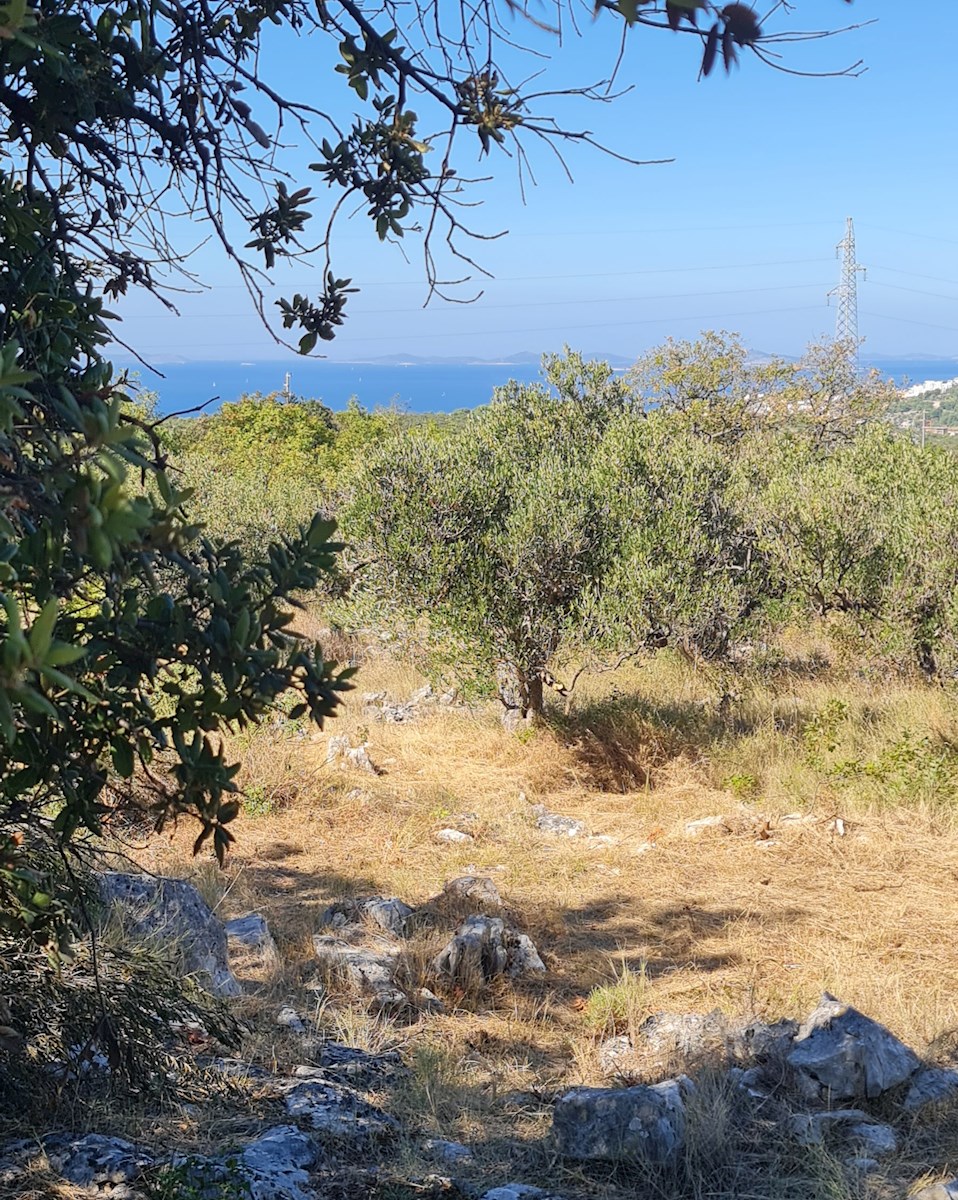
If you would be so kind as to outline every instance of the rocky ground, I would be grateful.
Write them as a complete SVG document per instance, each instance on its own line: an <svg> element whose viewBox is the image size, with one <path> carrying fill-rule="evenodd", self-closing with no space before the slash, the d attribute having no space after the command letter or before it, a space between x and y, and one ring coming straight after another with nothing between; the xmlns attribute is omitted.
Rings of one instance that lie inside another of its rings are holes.
<svg viewBox="0 0 958 1200"><path fill-rule="evenodd" d="M274 788L274 802L242 818L237 849L225 874L183 855L184 843L148 844L99 880L114 931L169 954L240 1017L246 1031L238 1047L226 1048L202 1025L177 1029L170 1060L175 1086L162 1102L144 1097L119 1107L110 1097L105 1056L85 1055L81 1082L95 1100L66 1106L50 1124L6 1129L0 1147L0 1191L12 1197L93 1195L191 1200L456 1197L513 1200L642 1196L654 1200L836 1200L958 1197L958 1058L954 1053L958 839L939 813L865 810L822 795L796 809L784 798L743 801L684 758L665 765L652 788L613 790L595 775L594 750L545 735L526 745L482 714L410 687L401 702L384 690L361 697L330 738L315 741L287 729L245 747L248 777Z"/></svg>

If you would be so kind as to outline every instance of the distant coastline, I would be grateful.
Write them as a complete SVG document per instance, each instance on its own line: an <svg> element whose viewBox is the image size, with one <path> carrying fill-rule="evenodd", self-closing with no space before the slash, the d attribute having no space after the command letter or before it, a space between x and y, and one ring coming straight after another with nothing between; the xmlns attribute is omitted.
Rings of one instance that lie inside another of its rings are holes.
<svg viewBox="0 0 958 1200"><path fill-rule="evenodd" d="M282 391L289 372L291 394L321 400L335 410L344 409L353 396L366 408L393 406L415 413L444 412L476 407L491 400L495 388L513 380L528 384L540 379L539 356L526 352L496 361L425 361L413 356L390 356L390 360L352 362L309 359L273 360L258 362L155 362L159 375L130 363L125 368L136 373L140 386L158 393L158 410L163 415L195 409L214 411L221 403L232 401L245 393ZM864 368L873 366L899 383L945 381L958 376L958 358L914 358L862 360ZM589 354L622 371L632 363L622 356Z"/></svg>

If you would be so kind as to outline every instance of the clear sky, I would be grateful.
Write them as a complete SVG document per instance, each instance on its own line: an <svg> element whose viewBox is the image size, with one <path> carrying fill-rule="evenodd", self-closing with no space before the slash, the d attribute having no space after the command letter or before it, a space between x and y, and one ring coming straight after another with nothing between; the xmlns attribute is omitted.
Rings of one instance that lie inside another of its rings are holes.
<svg viewBox="0 0 958 1200"><path fill-rule="evenodd" d="M485 234L508 230L508 236L469 248L494 278L480 282L484 294L471 305L423 304L426 292L418 246L410 241L408 263L396 247L378 244L361 216L340 226L332 266L362 289L350 302L348 324L326 351L333 361L399 353L488 357L571 346L590 352L635 355L669 335L689 338L705 327L739 331L754 350L791 354L835 326L825 295L839 280L835 249L848 215L855 219L859 260L868 270L859 287L860 328L868 355L958 355L958 225L955 221L958 149L955 131L954 48L958 43L958 4L924 5L907 0L797 0L791 18L775 17L778 28L822 29L875 19L875 23L829 40L791 46L784 61L799 70L826 71L863 59L868 69L860 78L799 78L774 71L745 53L740 69L696 82L699 47L693 39L639 28L632 30L617 82L632 89L610 104L565 103L561 114L568 125L594 130L599 140L628 155L674 162L637 167L577 146L566 155L573 182L546 149L530 147L538 185L520 191L515 162L498 153L480 162L470 146L458 165L495 178L476 189L472 223ZM207 247L192 264L211 289L182 299L180 319L163 313L150 297L131 297L121 306L124 339L153 360L258 360L286 355L260 326L233 270ZM279 34L264 60L264 74L290 94L343 106L343 81L329 71L330 46ZM533 35L537 46L554 50L551 64L531 59L526 72L545 66L543 85L593 82L606 74L617 53L617 24L604 18L555 46L543 35ZM298 264L283 287L307 289L319 278ZM203 232L180 228L185 243ZM318 192L317 216L328 198ZM304 170L301 184L318 181Z"/></svg>

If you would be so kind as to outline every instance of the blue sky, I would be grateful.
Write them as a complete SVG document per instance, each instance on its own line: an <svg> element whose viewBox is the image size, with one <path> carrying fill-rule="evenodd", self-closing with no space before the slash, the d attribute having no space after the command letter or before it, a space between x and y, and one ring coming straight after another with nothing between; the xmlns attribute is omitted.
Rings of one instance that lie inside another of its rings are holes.
<svg viewBox="0 0 958 1200"><path fill-rule="evenodd" d="M740 69L696 82L698 49L693 39L636 28L630 35L617 82L631 91L608 105L566 103L560 113L569 126L594 130L599 140L630 156L675 159L666 165L634 167L578 146L566 154L573 183L546 149L532 154L538 185L520 193L515 162L495 153L481 162L465 144L458 166L495 177L474 191L483 204L469 215L480 232L509 234L469 249L494 278L480 282L484 294L472 305L423 304L426 293L419 247L411 240L408 263L395 247L379 244L361 217L340 226L332 261L337 274L351 276L362 291L350 303L348 324L327 352L336 361L398 353L487 357L570 346L589 351L636 355L668 336L689 337L705 327L739 331L753 349L790 354L835 326L825 295L839 279L835 251L847 216L855 217L859 261L869 269L859 292L860 328L869 355L958 355L958 226L954 220L958 151L954 129L953 48L958 42L958 5L941 4L924 26L924 6L897 0L798 0L791 18L775 17L776 27L820 29L877 18L876 23L829 40L790 47L785 62L802 71L837 69L862 57L869 70L859 78L799 78L771 70L746 54ZM210 290L181 300L181 318L168 317L149 297L130 297L122 306L124 338L148 357L223 360L278 358L285 354L262 329L232 268L208 248L193 263ZM348 105L339 77L329 74L329 46L280 34L265 56L264 67L291 94ZM543 83L589 83L605 75L617 52L617 25L604 18L554 47L544 35L532 35L537 46L555 50ZM308 288L316 277L300 264L289 272L288 285ZM317 217L328 199L318 192Z"/></svg>

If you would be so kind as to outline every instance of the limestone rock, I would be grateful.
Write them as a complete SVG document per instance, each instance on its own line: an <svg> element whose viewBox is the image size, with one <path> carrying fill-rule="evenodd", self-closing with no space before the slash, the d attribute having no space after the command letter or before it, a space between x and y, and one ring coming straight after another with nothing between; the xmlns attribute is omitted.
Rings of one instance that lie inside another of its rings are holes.
<svg viewBox="0 0 958 1200"><path fill-rule="evenodd" d="M311 1190L308 1169L318 1162L320 1155L319 1149L310 1137L294 1126L284 1125L269 1129L247 1145L239 1157L240 1168L248 1183L253 1200L314 1200L315 1192Z"/></svg>
<svg viewBox="0 0 958 1200"><path fill-rule="evenodd" d="M462 844L472 843L474 839L471 835L460 830L449 827L436 831L434 836L438 841L447 843Z"/></svg>
<svg viewBox="0 0 958 1200"><path fill-rule="evenodd" d="M921 1066L917 1056L897 1038L881 1025L826 993L817 1007L799 1029L787 1061L798 1072L815 1083L833 1099L863 1098L875 1098L908 1080Z"/></svg>
<svg viewBox="0 0 958 1200"><path fill-rule="evenodd" d="M227 937L222 924L214 915L195 887L186 881L144 875L107 872L97 876L102 901L119 915L123 924L138 937L156 943L179 959L186 973L194 976L218 997L231 997L241 994L241 987L228 968Z"/></svg>
<svg viewBox="0 0 958 1200"><path fill-rule="evenodd" d="M354 945L340 938L318 934L313 937L314 948L318 959L329 969L341 974L356 990L369 996L381 1007L406 1004L406 994L396 985L394 977L399 948L386 944L379 945L374 949Z"/></svg>
<svg viewBox="0 0 958 1200"><path fill-rule="evenodd" d="M425 1152L449 1165L463 1164L472 1161L473 1155L471 1148L459 1142L433 1138L429 1138L423 1142L422 1147Z"/></svg>
<svg viewBox="0 0 958 1200"><path fill-rule="evenodd" d="M442 898L456 901L469 902L478 911L495 911L502 908L501 896L492 878L467 875L447 881L443 887Z"/></svg>
<svg viewBox="0 0 958 1200"><path fill-rule="evenodd" d="M544 972L545 967L535 947L527 935L511 930L501 918L475 914L463 921L450 941L433 961L433 968L436 973L464 986L485 982L504 974L515 977L527 971Z"/></svg>
<svg viewBox="0 0 958 1200"><path fill-rule="evenodd" d="M916 1112L928 1105L940 1102L958 1096L958 1070L952 1068L926 1067L919 1070L913 1077L903 1102L903 1109L908 1112Z"/></svg>
<svg viewBox="0 0 958 1200"><path fill-rule="evenodd" d="M287 1092L285 1102L288 1114L317 1131L339 1140L362 1141L383 1136L398 1130L398 1123L391 1117L366 1101L354 1089L326 1080L308 1080L296 1085Z"/></svg>
<svg viewBox="0 0 958 1200"><path fill-rule="evenodd" d="M386 897L374 896L362 899L351 899L340 901L326 908L320 918L320 924L341 928L347 925L368 921L396 937L405 936L407 919L413 914L413 909L397 897Z"/></svg>
<svg viewBox="0 0 958 1200"><path fill-rule="evenodd" d="M585 832L585 824L578 819L550 812L543 804L533 806L536 828L542 832L564 837L572 838L580 836Z"/></svg>
<svg viewBox="0 0 958 1200"><path fill-rule="evenodd" d="M339 765L360 770L373 775L378 775L379 771L370 759L368 752L368 742L354 748L348 734L331 736L327 742L326 765Z"/></svg>
<svg viewBox="0 0 958 1200"><path fill-rule="evenodd" d="M228 940L253 949L259 949L276 954L276 946L265 918L260 913L251 913L241 917L235 918L225 923L224 930Z"/></svg>
<svg viewBox="0 0 958 1200"><path fill-rule="evenodd" d="M866 1122L852 1125L848 1131L849 1136L855 1141L863 1154L880 1158L897 1153L898 1141L897 1135L893 1127L887 1124Z"/></svg>
<svg viewBox="0 0 958 1200"><path fill-rule="evenodd" d="M558 1098L554 1111L553 1130L559 1154L578 1160L603 1160L638 1159L661 1164L672 1160L682 1147L685 1135L685 1111L680 1080L669 1080L652 1086L637 1086L624 1089L577 1088Z"/></svg>
<svg viewBox="0 0 958 1200"><path fill-rule="evenodd" d="M154 1161L149 1152L121 1138L91 1133L80 1137L69 1134L52 1135L44 1140L44 1149L51 1168L65 1180L78 1187L104 1189L134 1182Z"/></svg>

